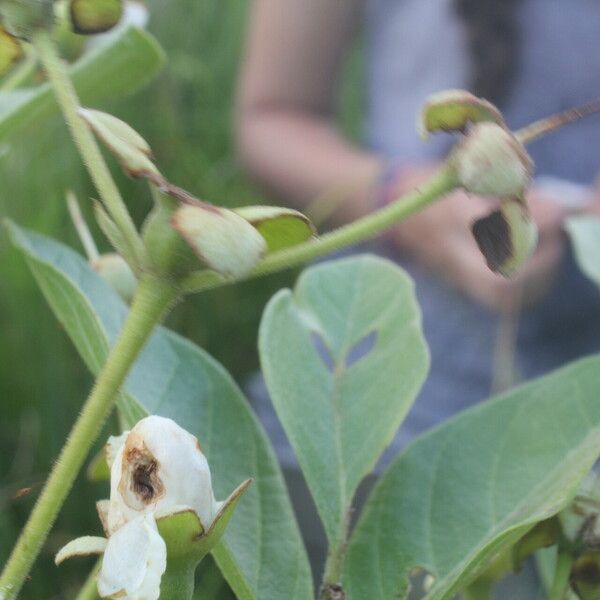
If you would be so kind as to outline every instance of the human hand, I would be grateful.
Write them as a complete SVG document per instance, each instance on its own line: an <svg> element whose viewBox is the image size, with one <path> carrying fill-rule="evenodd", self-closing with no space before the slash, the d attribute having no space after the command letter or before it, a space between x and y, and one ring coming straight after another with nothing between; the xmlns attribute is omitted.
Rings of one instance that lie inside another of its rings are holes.
<svg viewBox="0 0 600 600"><path fill-rule="evenodd" d="M566 210L542 192L533 188L527 196L530 209L539 229L539 245L532 257L514 278L508 279L492 272L488 267L470 231L474 221L490 213L495 205L494 201L457 191L401 223L394 233L394 240L400 251L410 253L430 269L471 298L492 310L503 311L517 310L520 306L532 304L541 299L550 286L564 250L564 236L562 232L562 224ZM417 169L405 174L398 186L398 194L416 187L421 180L431 174L431 169Z"/></svg>

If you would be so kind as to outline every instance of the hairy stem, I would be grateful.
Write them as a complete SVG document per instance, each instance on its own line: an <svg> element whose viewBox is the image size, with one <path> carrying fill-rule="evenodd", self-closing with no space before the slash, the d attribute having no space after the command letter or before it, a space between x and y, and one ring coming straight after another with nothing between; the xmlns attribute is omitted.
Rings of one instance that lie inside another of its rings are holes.
<svg viewBox="0 0 600 600"><path fill-rule="evenodd" d="M559 552L558 554L554 577L551 588L549 593L548 600L564 600L568 591L570 575L573 562L573 557L569 554L565 552Z"/></svg>
<svg viewBox="0 0 600 600"><path fill-rule="evenodd" d="M90 175L106 208L117 225L127 246L125 258L138 270L143 261L145 251L141 238L130 216L93 135L78 113L80 105L74 86L66 71L64 63L59 56L49 33L42 30L36 34L32 41L52 85L58 102L72 135Z"/></svg>
<svg viewBox="0 0 600 600"><path fill-rule="evenodd" d="M123 329L110 353L104 366L55 464L43 490L16 544L0 578L0 599L5 600L16 598L31 567L40 550L81 467L90 449L97 437L118 396L119 391L126 377L153 330L166 314L178 295L177 290L172 284L147 275L141 281Z"/></svg>
<svg viewBox="0 0 600 600"><path fill-rule="evenodd" d="M456 188L458 184L454 171L449 166L440 170L428 181L412 192L377 211L322 236L316 240L311 240L295 246L272 253L259 263L244 279L249 279L297 266L340 249L359 243L375 236L412 215ZM182 288L186 293L197 292L222 286L235 282L210 271L200 271L190 275L184 280Z"/></svg>

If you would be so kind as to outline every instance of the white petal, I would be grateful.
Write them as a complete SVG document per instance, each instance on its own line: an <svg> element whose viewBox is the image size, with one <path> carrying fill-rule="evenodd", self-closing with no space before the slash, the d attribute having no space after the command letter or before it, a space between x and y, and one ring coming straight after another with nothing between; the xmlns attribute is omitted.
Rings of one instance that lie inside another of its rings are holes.
<svg viewBox="0 0 600 600"><path fill-rule="evenodd" d="M189 506L198 514L204 527L208 529L217 511L217 505L213 493L209 466L196 438L168 418L152 416L141 420L130 432L111 473L111 526L130 519L133 513L148 509L165 513L177 506Z"/></svg>
<svg viewBox="0 0 600 600"><path fill-rule="evenodd" d="M107 463L109 469L111 469L117 454L125 442L129 431L124 431L121 435L117 436L110 436L105 446L105 455Z"/></svg>
<svg viewBox="0 0 600 600"><path fill-rule="evenodd" d="M89 536L85 536L74 539L59 550L55 557L55 564L58 565L62 563L66 559L78 556L85 556L95 554L102 554L107 546L107 539L103 537Z"/></svg>
<svg viewBox="0 0 600 600"><path fill-rule="evenodd" d="M160 593L160 580L166 568L166 546L159 534L152 514L148 513L138 517L124 525L109 538L98 579L98 593L103 598L119 598L125 600L158 600Z"/></svg>

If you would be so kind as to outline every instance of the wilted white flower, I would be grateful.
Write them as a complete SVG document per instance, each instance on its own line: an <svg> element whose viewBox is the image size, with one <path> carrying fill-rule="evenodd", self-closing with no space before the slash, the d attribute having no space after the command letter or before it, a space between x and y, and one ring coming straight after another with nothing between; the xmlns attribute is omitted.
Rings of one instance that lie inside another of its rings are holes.
<svg viewBox="0 0 600 600"><path fill-rule="evenodd" d="M158 600L160 593L160 580L166 568L167 551L165 542L159 535L155 519L151 513L144 513L125 524L110 536L104 554L101 570L98 581L98 592L101 598L126 598L132 600Z"/></svg>
<svg viewBox="0 0 600 600"><path fill-rule="evenodd" d="M56 556L57 565L70 556L104 553L101 570L98 579L98 592L102 598L117 598L125 600L157 600L160 595L160 582L166 568L169 543L161 537L157 523L184 513L194 515L194 531L175 532L175 536L183 534L191 556L199 561L214 545L222 535L224 527L213 528L214 520L229 519L239 498L250 482L246 481L223 503L217 503L214 497L209 466L197 439L170 419L153 416L140 420L133 429L117 437L111 437L106 446L106 459L111 471L111 498L97 503L98 512L108 539L97 537L78 538L65 546ZM182 549L181 537L177 548Z"/></svg>

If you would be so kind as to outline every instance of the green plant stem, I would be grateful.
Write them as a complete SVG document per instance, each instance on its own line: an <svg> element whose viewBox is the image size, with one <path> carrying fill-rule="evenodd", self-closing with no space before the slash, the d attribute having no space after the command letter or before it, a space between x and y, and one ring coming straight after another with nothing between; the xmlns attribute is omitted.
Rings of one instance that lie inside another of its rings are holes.
<svg viewBox="0 0 600 600"><path fill-rule="evenodd" d="M430 204L456 188L458 184L454 171L449 167L444 167L417 189L383 208L360 219L324 235L316 240L311 240L289 248L275 252L264 259L248 274L242 279L249 279L297 266L340 249L362 242L379 234ZM211 271L199 271L188 276L182 283L182 290L188 293L203 291L232 283L237 280L227 279Z"/></svg>
<svg viewBox="0 0 600 600"><path fill-rule="evenodd" d="M196 567L194 563L183 561L179 564L172 561L168 561L166 570L162 575L160 589L160 600L192 600L194 593L194 579Z"/></svg>
<svg viewBox="0 0 600 600"><path fill-rule="evenodd" d="M70 434L35 506L0 577L0 599L10 600L16 597L57 516L64 501L90 449L97 437L118 396L118 392L136 359L155 327L163 318L178 296L178 291L172 284L147 275L141 281L125 324Z"/></svg>
<svg viewBox="0 0 600 600"><path fill-rule="evenodd" d="M573 558L569 553L559 551L552 585L549 593L548 600L564 600L569 588L569 582L571 570L573 563Z"/></svg>
<svg viewBox="0 0 600 600"><path fill-rule="evenodd" d="M94 566L85 582L75 600L98 600L99 597L97 591L97 577L101 568L102 562L102 558L99 558Z"/></svg>
<svg viewBox="0 0 600 600"><path fill-rule="evenodd" d="M127 245L126 257L138 271L144 260L145 252L144 245L114 181L92 133L77 112L80 104L73 84L66 71L64 63L59 56L49 33L42 30L34 36L33 43L54 90L59 105L84 162L106 208L117 225Z"/></svg>

